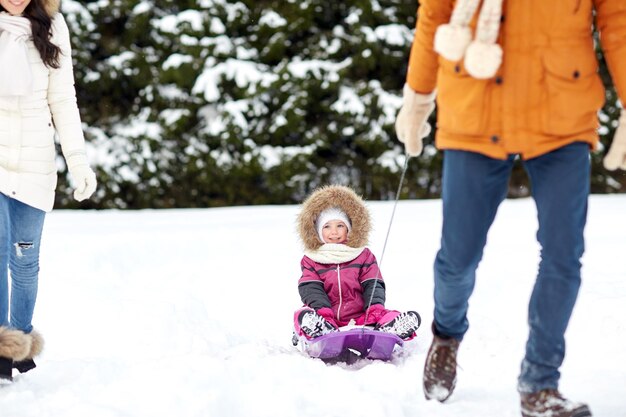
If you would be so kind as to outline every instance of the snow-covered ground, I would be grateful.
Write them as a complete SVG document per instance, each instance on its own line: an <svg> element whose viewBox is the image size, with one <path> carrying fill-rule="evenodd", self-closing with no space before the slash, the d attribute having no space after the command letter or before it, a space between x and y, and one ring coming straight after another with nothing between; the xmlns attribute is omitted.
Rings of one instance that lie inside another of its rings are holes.
<svg viewBox="0 0 626 417"><path fill-rule="evenodd" d="M301 248L294 229L298 206L248 207L195 210L145 211L54 211L46 220L42 250L39 300L33 324L45 335L47 346L34 371L16 377L13 385L0 387L0 417L205 417L396 417L519 416L516 380L527 333L525 310L538 265L535 208L531 199L504 201L491 231L470 308L471 328L459 351L460 370L456 392L445 405L424 400L421 386L422 368L431 337L428 326L432 318L432 264L439 243L440 201L403 201L398 204L385 255L380 259L393 202L370 202L375 229L370 246L381 262L388 290L388 308L418 310L424 320L418 335L391 363L367 362L351 366L331 365L306 357L291 346L292 313L300 304L297 288ZM626 417L626 359L626 196L592 196L590 205L583 284L567 336L568 350L562 373L561 389L569 398L587 401L596 417Z"/></svg>

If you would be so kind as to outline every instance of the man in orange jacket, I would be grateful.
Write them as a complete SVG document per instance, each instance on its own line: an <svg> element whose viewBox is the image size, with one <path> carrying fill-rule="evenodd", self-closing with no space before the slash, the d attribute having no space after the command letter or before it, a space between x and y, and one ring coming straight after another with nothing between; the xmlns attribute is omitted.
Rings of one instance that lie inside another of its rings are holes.
<svg viewBox="0 0 626 417"><path fill-rule="evenodd" d="M590 176L589 150L598 147L598 111L604 103L604 89L599 75L592 30L593 20L600 33L604 55L620 97L626 97L626 3L622 0L579 0L549 2L542 0L419 0L418 18L403 94L403 104L396 121L396 133L410 156L417 156L422 152L422 140L431 130L428 119L437 102L436 146L444 152L442 196L443 204L442 244L435 261L435 308L432 328L434 336L425 364L423 381L426 398L444 401L452 394L456 381L456 353L468 326L467 309L488 232L499 205L507 195L508 182L515 158L520 157L529 176L538 213L539 228L537 238L542 247L540 268L529 304L529 336L518 382L522 415L526 417L579 417L592 416L588 406L565 399L558 390L559 372L565 353L564 335L579 291ZM623 109L612 145L604 161L606 169L626 169L626 113Z"/></svg>

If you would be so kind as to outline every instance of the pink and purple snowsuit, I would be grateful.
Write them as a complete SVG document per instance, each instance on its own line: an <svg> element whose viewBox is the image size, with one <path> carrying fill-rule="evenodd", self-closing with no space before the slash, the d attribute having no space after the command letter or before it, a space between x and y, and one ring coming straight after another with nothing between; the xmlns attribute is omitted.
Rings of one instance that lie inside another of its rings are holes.
<svg viewBox="0 0 626 417"><path fill-rule="evenodd" d="M305 306L294 313L294 321L297 334L302 335L297 319L302 309L312 309L317 311L323 308L332 308L335 322L339 327L347 325L352 319L356 325L369 325L384 324L390 321L398 315L398 311L384 309L385 295L385 285L377 264L376 258L368 248L364 248L362 252L353 260L337 264L326 264L317 262L306 256L302 257L301 265L302 273L298 287L301 298ZM366 309L371 297L371 306L377 306L368 313L366 323Z"/></svg>

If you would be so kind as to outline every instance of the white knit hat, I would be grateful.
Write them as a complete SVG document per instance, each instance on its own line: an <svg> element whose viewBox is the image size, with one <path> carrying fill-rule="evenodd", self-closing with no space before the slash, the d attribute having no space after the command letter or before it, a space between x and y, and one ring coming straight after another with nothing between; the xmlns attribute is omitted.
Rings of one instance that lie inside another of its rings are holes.
<svg viewBox="0 0 626 417"><path fill-rule="evenodd" d="M347 227L349 233L351 230L351 223L346 213L337 207L334 207L323 210L318 217L315 224L320 241L325 243L322 235L322 231L325 224L332 220L339 220L343 222Z"/></svg>
<svg viewBox="0 0 626 417"><path fill-rule="evenodd" d="M452 13L450 22L439 26L435 35L434 44L435 51L445 58L452 61L460 61L464 56L464 65L468 73L475 78L484 79L493 77L502 63L502 49L496 42L498 36L502 14L502 0L484 0L480 12L474 40L472 38L469 24L477 9L480 0L458 0Z"/></svg>

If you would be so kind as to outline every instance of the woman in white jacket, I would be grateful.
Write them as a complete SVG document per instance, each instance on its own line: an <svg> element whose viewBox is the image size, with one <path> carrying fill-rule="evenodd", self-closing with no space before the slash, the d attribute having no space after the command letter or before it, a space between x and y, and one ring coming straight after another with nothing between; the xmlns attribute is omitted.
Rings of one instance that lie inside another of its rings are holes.
<svg viewBox="0 0 626 417"><path fill-rule="evenodd" d="M89 198L96 189L96 178L87 161L80 117L76 101L69 34L64 18L59 12L59 0L0 0L0 380L11 381L13 367L24 373L35 366L33 359L42 349L43 341L31 324L36 299L39 265L39 249L45 213L52 210L57 179L56 157L54 137L58 135L66 163L75 186L74 197L79 201ZM8 282L9 270L11 277L11 289L9 298Z"/></svg>

